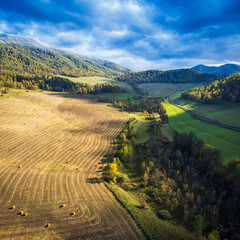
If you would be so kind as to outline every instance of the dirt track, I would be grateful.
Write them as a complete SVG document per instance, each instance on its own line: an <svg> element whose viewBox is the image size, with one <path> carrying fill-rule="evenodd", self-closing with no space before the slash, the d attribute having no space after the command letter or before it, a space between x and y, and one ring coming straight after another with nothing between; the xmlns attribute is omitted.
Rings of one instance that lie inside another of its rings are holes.
<svg viewBox="0 0 240 240"><path fill-rule="evenodd" d="M5 99L0 101L0 239L124 239L139 239L138 231L132 220L99 180L103 163L107 154L111 153L115 138L127 119L122 113L105 105L82 99L67 98L60 94L40 93L33 94L29 93L18 99ZM17 214L21 211L28 214L26 217ZM51 227L45 227L49 222ZM15 209L8 209L15 205Z"/></svg>

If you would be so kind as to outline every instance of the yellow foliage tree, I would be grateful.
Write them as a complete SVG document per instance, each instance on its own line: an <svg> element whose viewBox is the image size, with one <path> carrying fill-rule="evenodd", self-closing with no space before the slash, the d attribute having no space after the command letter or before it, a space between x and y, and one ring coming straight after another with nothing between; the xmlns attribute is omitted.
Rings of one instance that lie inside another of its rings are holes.
<svg viewBox="0 0 240 240"><path fill-rule="evenodd" d="M118 171L117 167L117 163L110 163L109 166L109 170L108 168L107 174L108 178L113 181L116 182L116 178L118 177L120 173Z"/></svg>

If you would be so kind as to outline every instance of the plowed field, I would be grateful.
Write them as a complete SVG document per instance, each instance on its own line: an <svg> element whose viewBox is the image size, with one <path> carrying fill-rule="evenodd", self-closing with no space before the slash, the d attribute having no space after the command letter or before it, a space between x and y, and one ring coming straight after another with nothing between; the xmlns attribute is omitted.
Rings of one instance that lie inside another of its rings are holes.
<svg viewBox="0 0 240 240"><path fill-rule="evenodd" d="M126 239L140 239L138 231L133 221L100 181L101 173L105 160L113 150L116 136L122 128L127 119L125 115L105 105L88 100L59 94L47 93L28 93L17 99L4 99L0 101L0 239Z"/></svg>

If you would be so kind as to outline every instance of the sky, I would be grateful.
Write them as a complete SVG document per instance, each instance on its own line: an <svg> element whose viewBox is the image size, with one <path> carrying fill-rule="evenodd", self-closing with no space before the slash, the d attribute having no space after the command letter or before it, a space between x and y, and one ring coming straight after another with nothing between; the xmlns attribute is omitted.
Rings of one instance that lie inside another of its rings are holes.
<svg viewBox="0 0 240 240"><path fill-rule="evenodd" d="M0 32L34 38L42 44L51 47L65 49L78 54L91 56L115 62L121 65L136 71L151 69L168 69L192 67L198 64L213 65L218 65L230 62L240 64L240 0L234 0L108 0L0 0Z"/></svg>

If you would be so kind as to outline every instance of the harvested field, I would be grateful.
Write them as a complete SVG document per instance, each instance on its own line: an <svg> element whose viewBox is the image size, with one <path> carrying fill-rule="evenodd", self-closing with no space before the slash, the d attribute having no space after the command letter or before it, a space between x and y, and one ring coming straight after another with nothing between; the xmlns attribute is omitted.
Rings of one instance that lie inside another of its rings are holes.
<svg viewBox="0 0 240 240"><path fill-rule="evenodd" d="M133 221L126 212L112 196L101 182L101 172L107 157L113 151L115 138L127 120L126 116L116 110L99 103L69 95L50 93L28 93L17 99L10 98L1 100L0 107L0 239L142 239L141 234Z"/></svg>

